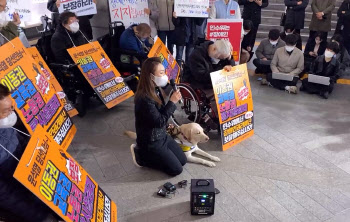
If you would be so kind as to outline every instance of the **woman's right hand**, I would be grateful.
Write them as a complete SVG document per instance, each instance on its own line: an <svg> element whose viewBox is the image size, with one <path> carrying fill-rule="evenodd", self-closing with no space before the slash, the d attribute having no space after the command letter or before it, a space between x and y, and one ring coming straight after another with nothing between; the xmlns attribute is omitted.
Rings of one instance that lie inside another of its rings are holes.
<svg viewBox="0 0 350 222"><path fill-rule="evenodd" d="M178 103L181 99L182 97L180 91L181 90L177 90L175 93L174 91L170 98L170 101L174 103L174 104Z"/></svg>
<svg viewBox="0 0 350 222"><path fill-rule="evenodd" d="M177 18L176 12L174 10L173 15L174 16L172 17Z"/></svg>

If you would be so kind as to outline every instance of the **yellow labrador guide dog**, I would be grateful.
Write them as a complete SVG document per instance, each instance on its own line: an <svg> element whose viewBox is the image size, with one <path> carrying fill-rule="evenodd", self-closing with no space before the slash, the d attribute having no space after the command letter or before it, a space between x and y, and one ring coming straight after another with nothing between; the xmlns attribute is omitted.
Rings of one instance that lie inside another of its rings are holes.
<svg viewBox="0 0 350 222"><path fill-rule="evenodd" d="M210 167L216 167L215 163L211 161L220 162L220 158L213 156L202 150L198 146L199 143L206 143L210 138L204 133L203 129L199 124L195 123L190 123L188 124L184 124L177 128L177 127L172 126L168 128L168 132L180 146L184 152L187 158L188 162L197 163L209 166ZM136 133L128 131L125 131L125 135L133 139L136 139ZM212 160L210 161L196 157L192 156L192 153L194 153ZM136 145L132 144L130 148L133 155L133 159L135 164L137 165L133 150Z"/></svg>

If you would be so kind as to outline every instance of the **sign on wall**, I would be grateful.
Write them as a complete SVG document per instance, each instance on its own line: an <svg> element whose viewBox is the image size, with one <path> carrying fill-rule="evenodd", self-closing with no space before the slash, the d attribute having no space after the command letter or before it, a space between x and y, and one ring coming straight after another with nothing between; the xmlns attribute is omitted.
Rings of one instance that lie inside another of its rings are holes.
<svg viewBox="0 0 350 222"><path fill-rule="evenodd" d="M223 19L208 19L207 26L207 39L213 41L214 41L218 39L224 39L230 41L231 44L233 48L233 50L232 54L235 62L239 64L240 58L241 46L241 42L242 28L243 20Z"/></svg>
<svg viewBox="0 0 350 222"><path fill-rule="evenodd" d="M133 24L136 24L145 23L149 24L149 17L144 11L145 8L149 8L148 5L148 0L131 0L133 1L127 0L108 0L109 5L110 15L111 22L122 21L126 27L126 28Z"/></svg>
<svg viewBox="0 0 350 222"><path fill-rule="evenodd" d="M95 0L61 0L61 3L59 8L59 12L61 13L65 11L69 11L73 12L78 16L83 16L95 14L97 13L97 9L96 7Z"/></svg>
<svg viewBox="0 0 350 222"><path fill-rule="evenodd" d="M158 37L157 39L150 51L148 55L149 59L151 57L160 57L162 61L163 66L165 67L165 71L167 75L169 80L174 79L176 83L179 83L180 73L180 68L173 56L169 51L162 41Z"/></svg>
<svg viewBox="0 0 350 222"><path fill-rule="evenodd" d="M0 55L0 83L4 85L10 90L12 98L15 104L15 109L18 115L31 135L38 126L42 126L55 141L64 148L68 148L76 132L76 129L68 114L65 110L56 91L42 71L40 66L32 57L32 56L23 45L18 37L0 47L1 54Z"/></svg>
<svg viewBox="0 0 350 222"><path fill-rule="evenodd" d="M107 107L107 108L111 108L134 95L128 86L124 81L117 69L114 66L101 46L98 42L93 42L77 47L76 47L67 50L71 57L75 63L79 64L79 68L81 72L99 97Z"/></svg>
<svg viewBox="0 0 350 222"><path fill-rule="evenodd" d="M14 177L61 217L64 221L97 222L117 222L117 208L115 203L106 194L80 164L56 143L52 140L42 127L37 127L28 144L14 173Z"/></svg>
<svg viewBox="0 0 350 222"><path fill-rule="evenodd" d="M211 73L211 77L219 116L220 125L223 150L226 150L248 138L254 134L254 123L253 102L251 89L247 69L247 64L236 66L235 65L229 73L223 70Z"/></svg>
<svg viewBox="0 0 350 222"><path fill-rule="evenodd" d="M177 17L202 17L207 18L208 16L209 0L175 0L174 5L174 10L176 13Z"/></svg>

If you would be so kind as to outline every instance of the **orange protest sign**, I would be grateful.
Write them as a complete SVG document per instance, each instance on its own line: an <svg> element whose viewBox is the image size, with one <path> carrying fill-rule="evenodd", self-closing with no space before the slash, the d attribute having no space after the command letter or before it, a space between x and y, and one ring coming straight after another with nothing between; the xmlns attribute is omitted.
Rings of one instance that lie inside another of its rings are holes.
<svg viewBox="0 0 350 222"><path fill-rule="evenodd" d="M37 62L39 66L37 72L44 76L52 86L53 89L55 90L58 97L62 102L64 105L65 110L67 111L70 117L73 117L78 114L78 111L73 106L71 101L69 101L61 86L53 74L40 54L36 47L30 47L32 48L27 48L27 49L32 56L33 59Z"/></svg>
<svg viewBox="0 0 350 222"><path fill-rule="evenodd" d="M39 70L37 62L33 59L31 55L23 45L18 37L0 47L1 52L0 57L0 83L8 87L11 93L11 97L15 103L15 109L21 119L29 132L32 135L37 126L41 125L58 144L67 149L77 131L64 107L57 95L55 90L45 77Z"/></svg>
<svg viewBox="0 0 350 222"><path fill-rule="evenodd" d="M67 50L74 62L79 64L79 68L81 72L99 97L107 107L107 108L111 108L134 95L133 93L120 75L120 74L114 66L111 61L98 42L92 42L87 44L77 47L72 48Z"/></svg>
<svg viewBox="0 0 350 222"><path fill-rule="evenodd" d="M158 37L155 43L151 49L148 55L149 59L151 57L160 57L162 61L163 66L165 67L165 71L167 75L169 80L174 79L176 83L179 83L180 79L180 68L173 56L169 51L162 41Z"/></svg>
<svg viewBox="0 0 350 222"><path fill-rule="evenodd" d="M23 154L14 174L14 177L41 200L61 217L65 221L78 221L113 222L117 222L117 209L116 205L106 194L84 169L72 157L50 138L48 134L42 127L38 126L31 138Z"/></svg>
<svg viewBox="0 0 350 222"><path fill-rule="evenodd" d="M254 127L253 104L252 94L247 69L247 64L236 66L234 66L230 72L227 72L222 70L211 73L211 76L219 117L223 149L226 150L248 138L254 134Z"/></svg>

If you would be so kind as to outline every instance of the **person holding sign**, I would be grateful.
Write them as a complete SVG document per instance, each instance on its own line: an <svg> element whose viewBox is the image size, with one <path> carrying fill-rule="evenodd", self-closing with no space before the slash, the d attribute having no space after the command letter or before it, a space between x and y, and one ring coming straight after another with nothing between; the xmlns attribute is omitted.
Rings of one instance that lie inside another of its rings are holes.
<svg viewBox="0 0 350 222"><path fill-rule="evenodd" d="M211 19L241 19L241 13L239 5L236 1L232 0L217 0L213 5L211 8L210 15L209 15Z"/></svg>
<svg viewBox="0 0 350 222"><path fill-rule="evenodd" d="M187 163L187 159L184 153L180 147L166 131L167 122L176 109L176 104L181 100L181 95L179 91L174 92L170 97L169 101L166 104L164 99L165 95L162 88L168 84L168 79L160 57L151 57L146 60L142 66L141 76L135 96L135 111L137 142L137 148L133 149L132 152L133 158L137 166L144 166L160 170L172 176L180 175L183 170L183 166Z"/></svg>
<svg viewBox="0 0 350 222"><path fill-rule="evenodd" d="M318 94L325 99L328 99L329 94L333 91L334 85L338 76L339 76L340 64L335 55L341 50L336 42L331 42L327 44L327 48L324 55L317 57L312 66L310 70L310 74L331 78L328 85L319 84L311 82L306 78L302 80L302 85L300 89L302 91L306 91L311 94Z"/></svg>
<svg viewBox="0 0 350 222"><path fill-rule="evenodd" d="M71 12L67 11L60 14L59 20L60 24L56 28L56 30L51 40L51 47L52 51L55 56L55 62L63 64L72 63L73 63L67 51L67 49L77 46L83 45L89 42L80 30L79 20L75 14Z"/></svg>
<svg viewBox="0 0 350 222"><path fill-rule="evenodd" d="M18 26L21 22L20 18L18 13L14 12L13 15L13 20L11 21L7 21L6 18L6 13L9 9L7 5L7 0L0 0L0 34L1 32L0 39L0 46L4 44L9 40L10 41L15 38L19 36L18 27Z"/></svg>
<svg viewBox="0 0 350 222"><path fill-rule="evenodd" d="M57 221L55 214L33 194L13 177L14 172L18 164L18 162L23 153L28 141L25 137L21 136L18 132L22 132L12 127L17 123L17 116L14 110L13 104L10 96L10 92L8 88L1 84L0 85L0 211L4 210L16 217L16 221L23 221L34 222L43 221L47 222L52 221Z"/></svg>
<svg viewBox="0 0 350 222"><path fill-rule="evenodd" d="M296 48L297 40L297 36L293 34L286 36L286 46L276 50L275 54L271 63L271 67L272 73L267 74L267 84L270 84L276 88L287 91L295 94L297 93L297 89L296 85L299 79L299 75L304 69L304 57L302 51Z"/></svg>

